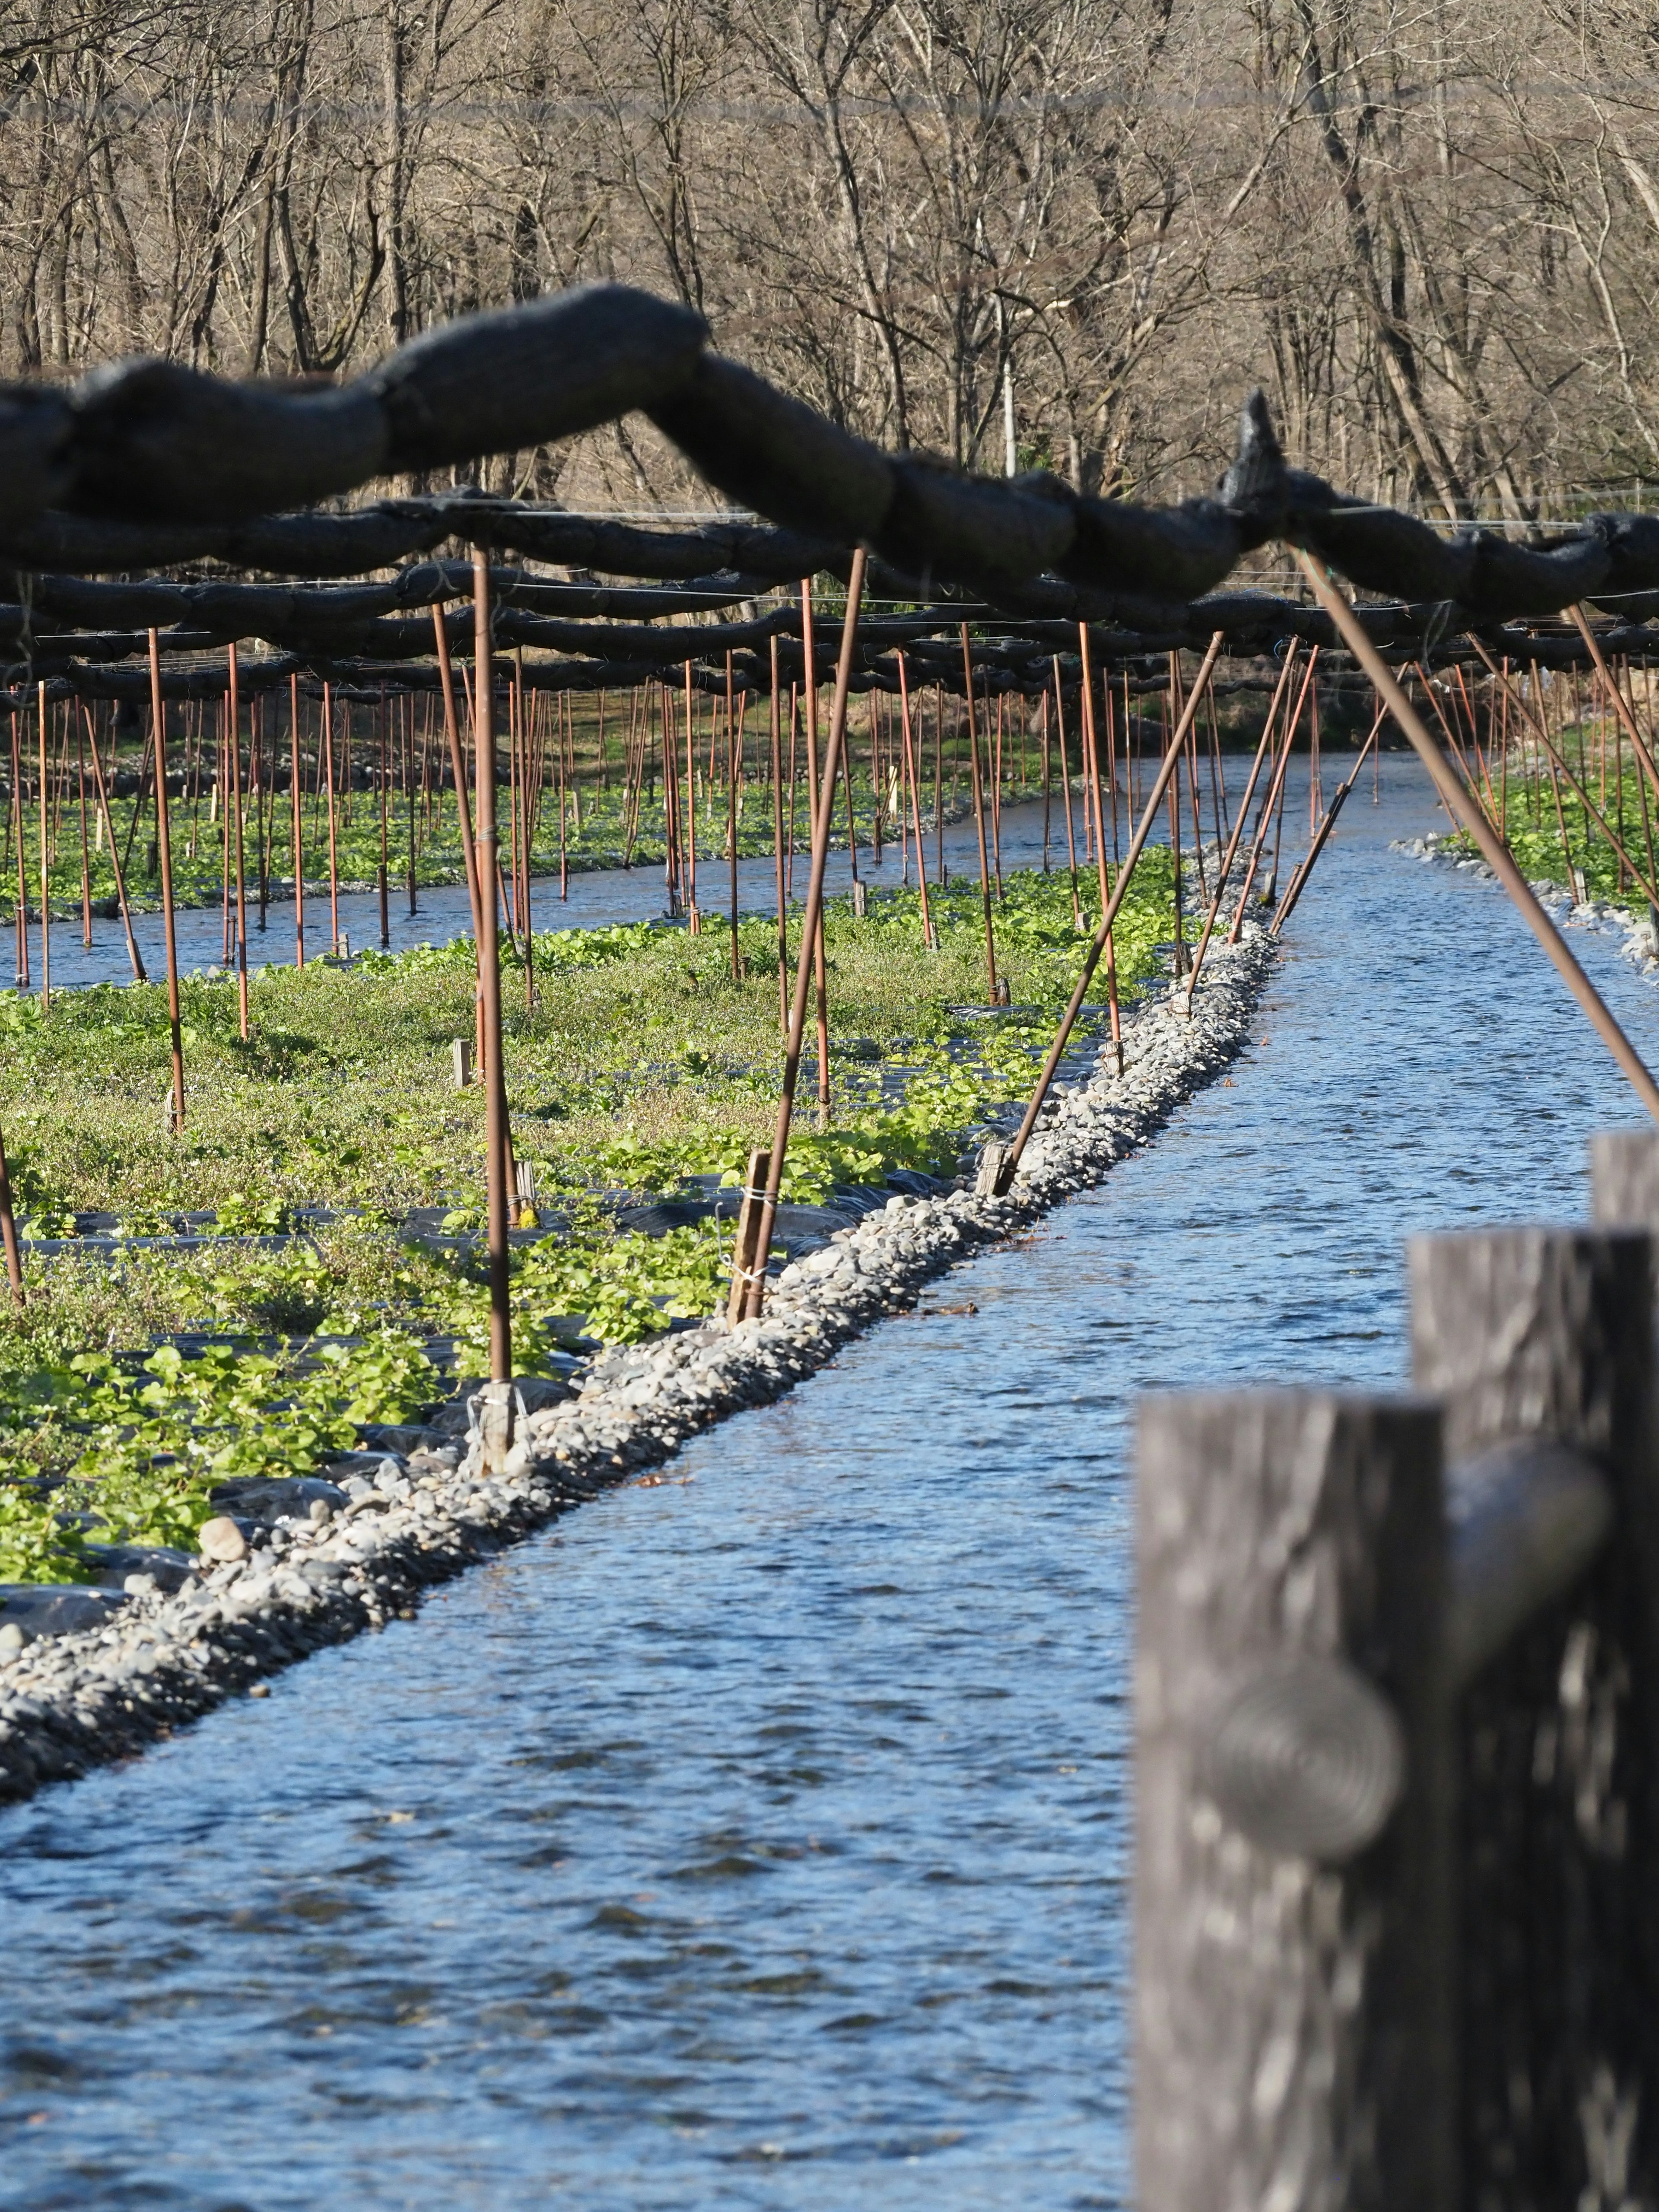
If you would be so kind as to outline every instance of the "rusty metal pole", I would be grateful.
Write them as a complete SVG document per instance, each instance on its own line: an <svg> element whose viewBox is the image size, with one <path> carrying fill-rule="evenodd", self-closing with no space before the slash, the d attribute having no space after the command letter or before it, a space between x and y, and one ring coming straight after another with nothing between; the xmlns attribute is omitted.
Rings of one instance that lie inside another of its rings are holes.
<svg viewBox="0 0 1659 2212"><path fill-rule="evenodd" d="M912 820L917 855L919 894L924 945L927 950L937 950L930 914L920 819L915 750L908 687L908 666L902 650L896 654L900 690L902 738L906 777L909 787Z"/></svg>
<svg viewBox="0 0 1659 2212"><path fill-rule="evenodd" d="M1349 776L1337 787L1318 825L1309 850L1295 871L1269 926L1269 934L1277 939L1291 915L1320 856L1334 830L1338 819L1377 737L1386 709L1380 701L1371 731Z"/></svg>
<svg viewBox="0 0 1659 2212"><path fill-rule="evenodd" d="M1073 928L1078 931L1082 924L1078 888L1078 865L1071 801L1069 771L1066 757L1060 660L1057 653L1052 657L1055 703L1055 726L1059 753L1062 802L1066 825Z"/></svg>
<svg viewBox="0 0 1659 2212"><path fill-rule="evenodd" d="M1149 836L1168 781L1179 766L1181 746L1224 639L1219 630L1213 635L1184 711L1177 743L1171 745L1163 757L1106 908L1088 946L1079 976L1064 1012L1019 1127L1001 1163L996 1182L999 1194L1007 1192L1069 1041L1114 921L1129 888L1138 860Z"/></svg>
<svg viewBox="0 0 1659 2212"><path fill-rule="evenodd" d="M507 1112L502 1047L502 1018L497 904L495 890L499 860L496 811L497 763L495 728L490 583L487 551L480 547L474 551L475 671L472 694L477 790L477 852L481 883L490 885L490 895L480 899L478 964L485 1057L483 1073L486 1093L486 1159L490 1315L489 1334L490 1381L509 1382L513 1375L508 1241L510 1199L507 1163Z"/></svg>
<svg viewBox="0 0 1659 2212"><path fill-rule="evenodd" d="M773 817L775 838L775 866L777 927L777 954L781 1029L787 1033L788 1012L787 939L781 775L781 750L779 637L775 631L769 641L771 687L769 731L771 751Z"/></svg>
<svg viewBox="0 0 1659 2212"><path fill-rule="evenodd" d="M84 732L80 717L75 714L76 702L71 700L70 711L76 721L77 784L81 856L83 947L89 949L93 944L89 876L89 856L87 831L87 806Z"/></svg>
<svg viewBox="0 0 1659 2212"><path fill-rule="evenodd" d="M1525 700L1518 699L1515 702L1529 721L1552 763L1564 774L1587 811L1651 904L1659 905L1659 878L1643 872L1573 771L1565 754L1559 752L1547 732L1547 727ZM1472 641L1508 700L1512 696L1508 677L1499 672L1477 639ZM1643 793L1645 810L1645 786L1638 779L1638 791ZM1558 787L1557 805L1560 813Z"/></svg>
<svg viewBox="0 0 1659 2212"><path fill-rule="evenodd" d="M1273 733L1277 712L1286 689L1294 659L1293 653L1288 655L1270 704L1249 778L1219 871L1217 889L1210 902L1204 927L1188 981L1187 1011L1190 1016L1196 985L1243 832L1249 809Z"/></svg>
<svg viewBox="0 0 1659 2212"><path fill-rule="evenodd" d="M50 957L50 878L46 684L40 682L38 688L39 790L39 821L41 953L41 1006L49 1006L51 1000Z"/></svg>
<svg viewBox="0 0 1659 2212"><path fill-rule="evenodd" d="M805 657L805 710L809 815L815 837L820 802L820 782L817 751L817 699L811 578L803 580L801 589L804 653ZM818 921L813 940L817 1064L817 1102L820 1126L828 1127L831 1107L824 937L820 900Z"/></svg>
<svg viewBox="0 0 1659 2212"><path fill-rule="evenodd" d="M19 717L15 712L11 716L12 821L16 863L15 982L19 991L28 988L30 971L27 919L27 869Z"/></svg>
<svg viewBox="0 0 1659 2212"><path fill-rule="evenodd" d="M975 708L971 650L969 627L965 622L961 624L960 634L964 670L965 700L981 874L981 884L988 981L988 1003L994 1006L1000 1002L990 889L989 863L987 843L984 801Z"/></svg>
<svg viewBox="0 0 1659 2212"><path fill-rule="evenodd" d="M1284 751L1276 763L1241 885L1238 903L1226 939L1229 945L1237 944L1267 834L1273 823L1293 747L1295 732L1316 665L1320 647L1315 645L1310 653L1295 707L1285 727Z"/></svg>
<svg viewBox="0 0 1659 2212"><path fill-rule="evenodd" d="M1599 644L1578 605L1567 610L1582 635L1603 685L1650 780L1659 793L1659 770L1641 735L1632 710L1620 689L1612 679Z"/></svg>
<svg viewBox="0 0 1659 2212"><path fill-rule="evenodd" d="M338 888L331 685L325 681L322 692L322 726L325 777L327 798L328 843L331 940L331 953L337 958L339 941L338 911Z"/></svg>
<svg viewBox="0 0 1659 2212"><path fill-rule="evenodd" d="M161 880L173 1076L173 1100L170 1121L172 1133L181 1133L185 1124L185 1102L177 946L170 843L169 797L167 793L165 718L161 686L158 632L154 628L148 632L155 766L158 843Z"/></svg>
<svg viewBox="0 0 1659 2212"><path fill-rule="evenodd" d="M687 779L686 850L686 897L688 933L694 937L701 933L701 919L696 901L696 742L692 663L689 659L684 664L685 754Z"/></svg>
<svg viewBox="0 0 1659 2212"><path fill-rule="evenodd" d="M303 829L303 781L301 749L298 674L290 676L290 805L295 905L295 967L301 969L305 964Z"/></svg>
<svg viewBox="0 0 1659 2212"><path fill-rule="evenodd" d="M82 708L93 766L95 791L106 837L110 842L112 865L134 980L141 983L149 981L147 971L135 937L122 866L118 852L90 708L82 701Z"/></svg>
<svg viewBox="0 0 1659 2212"><path fill-rule="evenodd" d="M1433 741L1345 597L1332 584L1319 564L1297 548L1295 555L1315 593L1419 757L1449 812L1466 828L1649 1112L1659 1121L1659 1086L1566 945L1482 811L1448 771Z"/></svg>
<svg viewBox="0 0 1659 2212"><path fill-rule="evenodd" d="M726 656L728 778L728 836L729 852L731 955L733 981L742 981L743 972L738 921L739 895L738 844L738 785L742 741L735 716L733 654L728 651Z"/></svg>
<svg viewBox="0 0 1659 2212"><path fill-rule="evenodd" d="M756 1232L744 1314L757 1316L763 1310L768 1256L785 1161L802 1048L807 1000L811 981L813 953L822 917L824 879L836 794L838 761L845 729L849 685L867 556L860 547L852 556L841 650L817 809L814 823L811 862L793 990L784 1072L759 1224Z"/></svg>
<svg viewBox="0 0 1659 2212"><path fill-rule="evenodd" d="M1109 901L1109 876L1104 846L1099 750L1092 690L1092 673L1086 623L1079 623L1082 739L1087 756L1085 777L1085 810L1091 804L1103 912ZM1109 1032L1117 1073L1124 1072L1121 1028L1114 939L1109 931L1105 948Z"/></svg>
<svg viewBox="0 0 1659 2212"><path fill-rule="evenodd" d="M471 805L468 799L465 758L460 736L452 664L442 607L435 605L433 611L435 647L452 774L454 782L459 837L473 924L475 945L480 942L482 904Z"/></svg>
<svg viewBox="0 0 1659 2212"><path fill-rule="evenodd" d="M246 915L245 875L243 805L240 744L240 702L236 648L234 642L228 647L228 738L231 764L232 803L234 809L234 872L240 1037L246 1042L249 1035L249 1009L246 934Z"/></svg>

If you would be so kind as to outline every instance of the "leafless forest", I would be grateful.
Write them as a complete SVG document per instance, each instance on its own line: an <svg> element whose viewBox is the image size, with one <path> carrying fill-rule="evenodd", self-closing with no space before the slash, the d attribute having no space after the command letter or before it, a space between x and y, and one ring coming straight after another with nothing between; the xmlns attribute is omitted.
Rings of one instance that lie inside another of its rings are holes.
<svg viewBox="0 0 1659 2212"><path fill-rule="evenodd" d="M1649 335L1659 272L1659 15L1647 0L6 0L2 337L5 373L64 374L126 351L153 350L229 373L338 374L438 319L602 275L683 295L708 314L720 343L870 435L1002 468L1011 406L1019 465L1051 466L1082 487L1165 497L1208 480L1249 384L1269 390L1294 454L1346 485L1438 514L1548 517L1659 477L1659 374ZM538 496L642 507L696 495L660 444L611 429L573 450L517 456L493 481Z"/></svg>

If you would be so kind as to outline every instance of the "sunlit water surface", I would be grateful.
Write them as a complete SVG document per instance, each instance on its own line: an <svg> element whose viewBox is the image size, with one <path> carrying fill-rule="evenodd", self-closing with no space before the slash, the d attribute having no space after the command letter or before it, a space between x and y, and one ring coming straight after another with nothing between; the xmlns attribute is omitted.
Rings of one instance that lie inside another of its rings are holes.
<svg viewBox="0 0 1659 2212"><path fill-rule="evenodd" d="M315 1659L147 1756L0 1816L5 1933L0 2197L22 2208L1068 2208L1119 2204L1126 2171L1127 1704L1131 1636L1129 1419L1146 1388L1290 1378L1390 1386L1402 1376L1401 1236L1410 1229L1583 1211L1589 1133L1640 1117L1523 930L1492 890L1388 853L1387 838L1432 825L1418 770L1392 758L1374 808L1367 777L1301 908L1250 1051L1156 1143L1022 1243L963 1267L780 1405L728 1422L668 1467L432 1597L419 1620ZM1650 1059L1659 1060L1659 998L1600 937L1574 939Z"/></svg>

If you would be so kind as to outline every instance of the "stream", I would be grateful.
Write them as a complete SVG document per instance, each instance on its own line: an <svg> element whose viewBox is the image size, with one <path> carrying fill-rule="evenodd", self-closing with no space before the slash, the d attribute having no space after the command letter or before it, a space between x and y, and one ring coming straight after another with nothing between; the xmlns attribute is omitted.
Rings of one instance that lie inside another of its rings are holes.
<svg viewBox="0 0 1659 2212"><path fill-rule="evenodd" d="M1587 1138L1641 1114L1522 926L1493 888L1387 850L1435 824L1422 770L1391 754L1374 805L1368 772L1299 908L1249 1051L1146 1149L1020 1243L963 1266L782 1401L725 1423L667 1465L429 1597L419 1618L313 1658L136 1760L0 1814L7 1973L0 2036L3 2199L12 2209L165 2207L167 2212L473 2212L556 2203L565 2212L1068 2211L1126 2202L1133 1406L1144 1389L1288 1380L1395 1388L1404 1372L1401 1239L1409 1231L1588 1212ZM1571 940L1650 1064L1659 1060L1659 997L1604 936L1574 931Z"/></svg>

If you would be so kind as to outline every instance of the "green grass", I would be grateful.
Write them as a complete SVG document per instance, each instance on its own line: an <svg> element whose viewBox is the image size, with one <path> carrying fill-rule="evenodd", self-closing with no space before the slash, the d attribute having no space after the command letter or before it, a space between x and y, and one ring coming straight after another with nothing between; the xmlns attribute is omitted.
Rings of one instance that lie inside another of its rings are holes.
<svg viewBox="0 0 1659 2212"><path fill-rule="evenodd" d="M335 965L263 969L250 979L252 1036L240 1040L234 980L196 977L183 986L187 1126L172 1137L161 1121L171 1069L162 988L107 985L39 1000L0 993L0 1107L19 1211L33 1234L64 1234L76 1212L113 1213L129 1237L165 1231L179 1212L212 1213L228 1236L287 1227L298 1207L329 1206L342 1218L276 1251L229 1241L194 1251L31 1263L26 1306L0 1305L0 1579L73 1577L77 1537L58 1516L70 1508L132 1540L184 1540L200 1524L211 1483L235 1472L314 1468L368 1420L407 1417L439 1394L420 1344L433 1335L459 1339L464 1371L483 1372L488 1296L476 1256L431 1249L398 1233L410 1208L437 1207L452 1231L483 1224L483 1095L451 1087L450 1042L473 1031L472 947L464 943ZM758 918L740 925L741 975L733 976L730 926L645 924L538 936L533 1007L517 965L506 968L506 1055L515 1147L560 1233L514 1255L515 1364L532 1372L575 1325L608 1341L635 1340L723 1298L727 1252L712 1224L653 1237L617 1233L617 1200L676 1189L695 1174L739 1180L749 1150L770 1137L781 1060L775 927ZM987 990L980 891L970 883L929 893L940 950L923 949L916 893L872 893L866 919L832 902L826 923L835 1099L830 1127L816 1127L810 1043L784 1190L808 1200L908 1167L949 1176L984 1117L1026 1092L1082 957L1064 875L1012 874L995 912L998 961L1016 1002L1010 1012L981 1011ZM1127 996L1155 974L1173 927L1170 859L1156 848L1145 856L1115 933L1120 981ZM173 1334L200 1328L242 1333L274 1348L121 1359Z"/></svg>
<svg viewBox="0 0 1659 2212"><path fill-rule="evenodd" d="M1516 750L1510 755L1506 787L1495 759L1490 769L1494 799L1502 794L1501 813L1510 848L1527 878L1572 889L1568 864L1583 872L1590 897L1615 902L1643 899L1645 895L1559 768L1553 788L1547 761ZM1577 738L1583 736L1588 773L1579 775L1600 812L1634 863L1645 873L1649 868L1648 830L1659 844L1659 801L1650 788L1644 820L1640 767L1629 746L1625 748L1621 795L1610 744L1604 798L1600 763L1590 749L1591 732L1568 730L1565 749L1576 773L1580 773ZM1474 841L1461 832L1452 842L1462 850L1474 854Z"/></svg>

